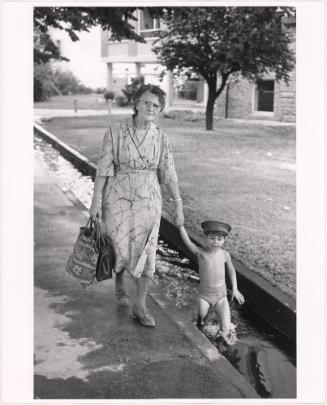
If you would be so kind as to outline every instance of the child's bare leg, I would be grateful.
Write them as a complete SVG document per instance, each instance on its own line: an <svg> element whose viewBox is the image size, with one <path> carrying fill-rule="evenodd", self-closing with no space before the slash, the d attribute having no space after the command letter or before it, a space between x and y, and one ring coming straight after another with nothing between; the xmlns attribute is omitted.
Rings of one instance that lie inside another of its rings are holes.
<svg viewBox="0 0 327 405"><path fill-rule="evenodd" d="M198 297L198 318L197 327L199 328L203 327L205 318L206 317L208 313L210 308L210 304L202 298Z"/></svg>
<svg viewBox="0 0 327 405"><path fill-rule="evenodd" d="M227 297L223 297L225 298L221 298L215 306L215 311L218 318L221 324L222 330L224 334L229 332L231 324L230 308L229 305Z"/></svg>

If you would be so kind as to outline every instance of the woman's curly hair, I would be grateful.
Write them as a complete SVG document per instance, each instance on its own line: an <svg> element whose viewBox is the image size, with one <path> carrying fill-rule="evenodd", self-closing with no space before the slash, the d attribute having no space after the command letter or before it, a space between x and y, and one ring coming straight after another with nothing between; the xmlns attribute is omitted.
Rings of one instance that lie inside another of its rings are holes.
<svg viewBox="0 0 327 405"><path fill-rule="evenodd" d="M161 106L161 111L165 108L166 94L159 86L151 84L144 84L138 89L134 95L133 100L133 107L134 115L137 115L138 112L136 107L137 103L145 92L149 92L157 96L160 104Z"/></svg>

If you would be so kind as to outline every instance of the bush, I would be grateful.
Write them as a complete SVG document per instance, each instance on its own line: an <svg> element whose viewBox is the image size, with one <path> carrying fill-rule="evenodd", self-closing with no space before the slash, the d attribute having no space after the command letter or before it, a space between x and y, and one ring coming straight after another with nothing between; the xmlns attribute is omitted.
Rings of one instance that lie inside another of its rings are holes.
<svg viewBox="0 0 327 405"><path fill-rule="evenodd" d="M113 91L107 90L103 93L104 98L106 101L111 100L113 100L115 97L115 93Z"/></svg>
<svg viewBox="0 0 327 405"><path fill-rule="evenodd" d="M128 105L129 104L128 99L124 96L120 95L122 96L117 96L115 99L115 101L116 105L120 107L124 107Z"/></svg>
<svg viewBox="0 0 327 405"><path fill-rule="evenodd" d="M106 90L106 88L104 87L97 87L99 88L95 88L94 91L96 94L103 94Z"/></svg>
<svg viewBox="0 0 327 405"><path fill-rule="evenodd" d="M92 88L82 85L79 85L77 88L76 94L90 94L94 92Z"/></svg>
<svg viewBox="0 0 327 405"><path fill-rule="evenodd" d="M93 89L84 85L76 78L72 72L68 71L63 71L59 69L54 70L49 63L42 63L40 64L34 64L34 101L45 101L54 95L83 94L88 94L93 92Z"/></svg>
<svg viewBox="0 0 327 405"><path fill-rule="evenodd" d="M80 82L74 75L71 71L63 71L59 69L56 69L53 75L53 80L55 85L63 95L72 94L84 93L88 93L93 91L82 84Z"/></svg>
<svg viewBox="0 0 327 405"><path fill-rule="evenodd" d="M34 75L34 102L45 101L49 99L53 94L54 90L51 85L50 82L53 73L51 67L48 63L44 63L40 64L34 64L33 77Z"/></svg>
<svg viewBox="0 0 327 405"><path fill-rule="evenodd" d="M121 89L124 94L127 100L127 104L132 104L132 102L134 95L139 88L144 84L144 76L138 76L140 77L132 78L131 83L131 84L125 86L125 89Z"/></svg>

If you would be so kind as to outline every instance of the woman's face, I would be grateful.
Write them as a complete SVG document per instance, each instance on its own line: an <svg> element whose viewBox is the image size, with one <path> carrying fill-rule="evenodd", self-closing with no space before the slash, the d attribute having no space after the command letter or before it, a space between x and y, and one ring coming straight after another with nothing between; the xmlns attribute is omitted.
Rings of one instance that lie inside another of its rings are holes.
<svg viewBox="0 0 327 405"><path fill-rule="evenodd" d="M148 91L143 94L139 100L136 105L138 119L145 121L154 121L158 116L161 110L161 105L157 96L152 93Z"/></svg>

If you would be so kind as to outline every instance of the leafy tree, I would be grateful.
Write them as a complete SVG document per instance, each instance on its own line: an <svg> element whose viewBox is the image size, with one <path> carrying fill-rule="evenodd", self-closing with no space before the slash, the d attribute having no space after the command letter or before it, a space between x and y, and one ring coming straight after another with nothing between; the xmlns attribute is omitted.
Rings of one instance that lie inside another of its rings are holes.
<svg viewBox="0 0 327 405"><path fill-rule="evenodd" d="M293 69L295 58L289 47L290 39L282 26L281 13L276 7L178 7L168 9L162 17L168 29L162 31L159 39L155 44L153 50L158 56L160 62L170 70L183 70L187 69L202 76L207 83L209 91L206 112L206 130L213 130L213 112L215 102L224 89L229 78L237 75L241 75L250 80L255 80L258 76L270 72L275 72L276 80L283 80L288 82L289 77L288 73Z"/></svg>
<svg viewBox="0 0 327 405"><path fill-rule="evenodd" d="M52 40L48 32L43 32L36 28L34 30L33 42L34 44L34 63L47 63L50 59L54 60L63 61L68 61L68 59L60 55L60 52L58 48Z"/></svg>
<svg viewBox="0 0 327 405"><path fill-rule="evenodd" d="M141 42L145 42L142 36L137 34L130 22L137 20L133 13L136 7L34 7L34 30L36 37L42 37L34 41L34 60L36 63L47 62L52 59L57 60L62 60L58 49L49 36L48 29L50 27L66 31L73 41L80 40L76 32L84 31L88 31L92 26L101 25L103 29L110 30L112 40L119 40L125 38ZM39 42L43 40L43 44Z"/></svg>
<svg viewBox="0 0 327 405"><path fill-rule="evenodd" d="M134 7L34 7L34 97L35 101L46 100L53 92L53 88L56 87L54 79L59 78L51 75L51 68L49 64L53 60L62 61L70 60L60 54L59 49L52 40L48 30L50 27L66 31L73 42L79 40L77 33L83 31L88 31L92 26L101 25L103 29L109 30L113 40L118 40L125 38L141 42L145 42L144 38L133 31L134 29L130 22L137 19L133 14L136 8ZM61 74L61 79L60 83L67 81L80 91L87 91L81 86L73 82L72 78Z"/></svg>
<svg viewBox="0 0 327 405"><path fill-rule="evenodd" d="M38 64L34 64L34 102L45 101L54 95L81 94L91 93L92 89L84 85L76 78L72 72L68 71L63 71L59 69L53 69L50 63L42 63Z"/></svg>
<svg viewBox="0 0 327 405"><path fill-rule="evenodd" d="M47 100L53 93L53 89L50 83L53 73L50 65L48 63L34 64L34 71L33 69L34 79L33 83L34 87L34 91L33 93L35 102Z"/></svg>

